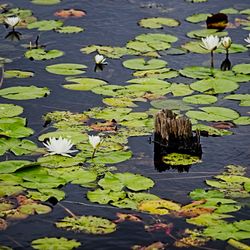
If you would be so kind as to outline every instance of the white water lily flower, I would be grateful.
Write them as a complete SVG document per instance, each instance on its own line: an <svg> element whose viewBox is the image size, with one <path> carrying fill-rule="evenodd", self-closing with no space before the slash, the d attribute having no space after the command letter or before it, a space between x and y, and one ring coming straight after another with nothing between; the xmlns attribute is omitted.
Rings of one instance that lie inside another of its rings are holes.
<svg viewBox="0 0 250 250"><path fill-rule="evenodd" d="M89 142L94 149L95 149L100 145L101 141L101 137L99 136L95 136L91 135L91 137L89 134Z"/></svg>
<svg viewBox="0 0 250 250"><path fill-rule="evenodd" d="M249 44L245 46L250 47L250 32L248 36L246 39L243 39Z"/></svg>
<svg viewBox="0 0 250 250"><path fill-rule="evenodd" d="M103 57L105 56L98 54L94 56L96 57L93 59L95 59L95 63L98 64L107 64L106 60L107 59Z"/></svg>
<svg viewBox="0 0 250 250"><path fill-rule="evenodd" d="M48 155L54 155L56 154L71 157L69 154L70 153L77 152L77 150L70 150L70 149L73 145L71 142L71 140L60 137L58 139L54 137L50 138L49 137L49 141L47 143L43 143L45 147L46 147L49 152Z"/></svg>
<svg viewBox="0 0 250 250"><path fill-rule="evenodd" d="M20 21L20 18L16 16L12 16L14 17L7 17L4 21L8 26L9 24L9 26L14 28Z"/></svg>
<svg viewBox="0 0 250 250"><path fill-rule="evenodd" d="M219 47L220 43L218 36L215 36L211 35L209 36L205 37L207 38L202 38L202 40L203 44L200 44L200 46L207 50L212 51L213 51Z"/></svg>
<svg viewBox="0 0 250 250"><path fill-rule="evenodd" d="M221 43L225 49L229 49L232 43L232 41L230 37L224 37L221 39Z"/></svg>

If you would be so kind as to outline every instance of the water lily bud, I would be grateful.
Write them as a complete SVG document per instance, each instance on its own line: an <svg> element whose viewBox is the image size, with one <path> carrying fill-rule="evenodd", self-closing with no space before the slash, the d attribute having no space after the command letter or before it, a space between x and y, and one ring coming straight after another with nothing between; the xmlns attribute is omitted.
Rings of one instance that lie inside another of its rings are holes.
<svg viewBox="0 0 250 250"><path fill-rule="evenodd" d="M221 41L221 43L225 49L229 49L232 43L232 41L230 37L223 37Z"/></svg>
<svg viewBox="0 0 250 250"><path fill-rule="evenodd" d="M101 141L101 140L100 136L95 136L91 135L90 137L89 135L89 142L94 149L95 149L100 145Z"/></svg>
<svg viewBox="0 0 250 250"><path fill-rule="evenodd" d="M12 16L14 17L7 17L4 21L8 26L9 24L9 26L14 28L20 21L20 18L16 16Z"/></svg>
<svg viewBox="0 0 250 250"><path fill-rule="evenodd" d="M105 60L106 62L106 60L103 55L98 54L94 56L96 57L93 59L95 59L95 63L98 64L106 64Z"/></svg>

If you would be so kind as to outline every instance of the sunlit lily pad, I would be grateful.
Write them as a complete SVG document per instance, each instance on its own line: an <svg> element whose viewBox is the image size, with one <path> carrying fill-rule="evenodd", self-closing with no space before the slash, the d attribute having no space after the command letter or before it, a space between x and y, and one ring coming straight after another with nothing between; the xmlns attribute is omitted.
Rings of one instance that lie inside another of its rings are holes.
<svg viewBox="0 0 250 250"><path fill-rule="evenodd" d="M217 101L217 97L210 95L204 95L200 94L202 95L194 95L186 97L183 98L183 101L188 103L195 104L211 104L216 102Z"/></svg>
<svg viewBox="0 0 250 250"><path fill-rule="evenodd" d="M194 156L186 154L175 153L171 153L163 157L163 162L166 164L174 166L189 165L195 164L196 163L200 163L201 161L199 157L198 156Z"/></svg>
<svg viewBox="0 0 250 250"><path fill-rule="evenodd" d="M46 50L42 48L39 48L35 49L30 49L26 51L25 56L27 58L31 60L47 60L56 58L61 56L65 53L63 51L57 50L56 49L52 50Z"/></svg>
<svg viewBox="0 0 250 250"><path fill-rule="evenodd" d="M119 107L135 107L137 106L131 99L126 97L122 97L118 98L117 97L115 98L105 98L103 99L103 103L104 103L110 106Z"/></svg>
<svg viewBox="0 0 250 250"><path fill-rule="evenodd" d="M33 199L36 200L45 201L50 200L48 199L52 197L55 198L59 201L64 199L65 198L65 194L64 191L56 189L48 188L42 188L44 189L39 189L39 191L28 191L28 196Z"/></svg>
<svg viewBox="0 0 250 250"><path fill-rule="evenodd" d="M100 217L90 216L82 216L80 217L66 217L60 221L55 223L58 228L60 228L65 229L70 231L74 231L87 233L92 234L107 234L116 231L116 224L109 220Z"/></svg>
<svg viewBox="0 0 250 250"><path fill-rule="evenodd" d="M62 21L52 20L41 20L43 21L38 21L28 24L27 28L29 29L33 29L36 28L40 31L44 31L53 30L58 28L62 26L63 24L63 22Z"/></svg>
<svg viewBox="0 0 250 250"><path fill-rule="evenodd" d="M132 152L130 151L113 151L115 152L103 153L96 153L96 157L89 161L97 164L113 164L125 161L131 158L132 156Z"/></svg>
<svg viewBox="0 0 250 250"><path fill-rule="evenodd" d="M59 238L52 238L44 237L46 238L42 238L34 240L31 243L33 249L44 250L60 249L61 250L69 250L74 249L80 246L82 244L73 239L71 240L69 240L63 237Z"/></svg>
<svg viewBox="0 0 250 250"><path fill-rule="evenodd" d="M7 117L12 117L17 116L23 112L23 108L20 106L12 104L0 104L0 118Z"/></svg>
<svg viewBox="0 0 250 250"><path fill-rule="evenodd" d="M144 212L147 212L152 214L156 214L163 215L168 214L172 211L177 211L181 208L179 204L173 202L168 200L159 199L157 200L153 200L145 201L139 204L138 209Z"/></svg>
<svg viewBox="0 0 250 250"><path fill-rule="evenodd" d="M167 89L168 93L172 93L173 96L184 96L189 95L193 93L193 91L194 90L190 89L190 86L182 83L172 83L172 85Z"/></svg>
<svg viewBox="0 0 250 250"><path fill-rule="evenodd" d="M222 107L204 107L199 109L203 111L189 111L185 114L190 118L196 119L198 120L211 121L230 121L239 118L239 114L235 111L231 109Z"/></svg>
<svg viewBox="0 0 250 250"><path fill-rule="evenodd" d="M250 125L250 116L242 116L234 120L234 123L238 125Z"/></svg>
<svg viewBox="0 0 250 250"><path fill-rule="evenodd" d="M24 78L33 77L34 75L34 73L29 71L13 70L6 70L4 73L4 77L7 78Z"/></svg>
<svg viewBox="0 0 250 250"><path fill-rule="evenodd" d="M65 34L78 33L83 31L85 30L81 27L75 26L62 26L60 27L55 30L56 32Z"/></svg>
<svg viewBox="0 0 250 250"><path fill-rule="evenodd" d="M188 66L179 71L181 74L182 75L187 77L201 79L208 78L212 76L213 76L214 72L211 68L199 66Z"/></svg>
<svg viewBox="0 0 250 250"><path fill-rule="evenodd" d="M15 195L16 195L24 191L26 189L20 186L6 185L1 186L0 184L0 197Z"/></svg>
<svg viewBox="0 0 250 250"><path fill-rule="evenodd" d="M191 38L196 38L201 39L199 38L205 37L211 35L215 35L220 37L227 36L228 34L228 32L218 32L218 30L216 29L202 29L198 30L195 30L187 33L187 36Z"/></svg>
<svg viewBox="0 0 250 250"><path fill-rule="evenodd" d="M140 26L146 28L154 29L155 28L163 28L165 26L171 27L175 27L181 24L180 23L180 22L172 18L156 17L152 17L154 18L145 18L140 20L139 23Z"/></svg>
<svg viewBox="0 0 250 250"><path fill-rule="evenodd" d="M167 64L167 62L163 60L157 59L151 59L147 61L144 60L146 59L140 58L136 59L130 59L123 62L123 66L130 69L137 70L144 70L157 69L164 68Z"/></svg>
<svg viewBox="0 0 250 250"><path fill-rule="evenodd" d="M31 1L33 4L44 5L52 5L57 4L61 2L61 0L33 0Z"/></svg>
<svg viewBox="0 0 250 250"><path fill-rule="evenodd" d="M237 9L233 8L228 8L220 10L220 13L229 14L238 14L239 12Z"/></svg>
<svg viewBox="0 0 250 250"><path fill-rule="evenodd" d="M225 79L214 78L210 79L205 79L198 81L195 82L190 85L190 87L194 90L208 94L214 94L225 93L230 92L236 90L239 86L236 82L229 80Z"/></svg>
<svg viewBox="0 0 250 250"><path fill-rule="evenodd" d="M199 14L194 14L190 16L189 15L186 19L186 21L193 23L198 23L204 21L206 21L207 17L212 15L208 13L197 13Z"/></svg>
<svg viewBox="0 0 250 250"><path fill-rule="evenodd" d="M177 71L173 70L172 70L169 68L162 68L164 69L147 70L143 70L137 71L133 73L133 76L140 77L148 77L152 78L165 79L177 77L179 75Z"/></svg>
<svg viewBox="0 0 250 250"><path fill-rule="evenodd" d="M237 73L244 74L250 74L250 64L236 64L238 65L233 66L232 70Z"/></svg>
<svg viewBox="0 0 250 250"><path fill-rule="evenodd" d="M141 41L148 42L146 43L153 44L157 42L160 43L160 42L171 43L175 42L179 39L176 36L168 34L158 33L148 33L144 34L141 34L135 37L136 40Z"/></svg>
<svg viewBox="0 0 250 250"><path fill-rule="evenodd" d="M67 89L74 90L86 91L91 90L96 87L107 84L107 82L103 80L92 78L71 78L66 80L73 82L76 84L70 83L72 84L64 84L63 87Z"/></svg>
<svg viewBox="0 0 250 250"><path fill-rule="evenodd" d="M23 86L15 86L17 87L13 87L5 88L0 90L0 96L1 96L8 99L19 100L26 100L33 99L42 98L46 96L50 93L49 89L47 87L41 88L34 86L25 87Z"/></svg>
<svg viewBox="0 0 250 250"><path fill-rule="evenodd" d="M59 63L61 64L57 64L46 66L46 70L51 73L61 75L76 75L81 74L86 72L82 69L84 69L88 67L82 64L64 63Z"/></svg>

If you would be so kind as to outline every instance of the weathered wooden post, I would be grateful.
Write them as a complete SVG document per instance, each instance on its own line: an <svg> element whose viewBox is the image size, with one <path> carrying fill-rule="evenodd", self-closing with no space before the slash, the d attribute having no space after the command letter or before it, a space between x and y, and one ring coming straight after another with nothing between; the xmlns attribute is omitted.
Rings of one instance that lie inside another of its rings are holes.
<svg viewBox="0 0 250 250"><path fill-rule="evenodd" d="M201 157L202 151L200 140L200 135L198 130L195 134L192 131L192 125L189 119L183 116L179 117L174 113L170 110L166 109L163 109L157 113L155 119L154 144L154 150L155 154L154 158L155 160L155 164L159 165L160 162L162 162L162 157L170 153L176 152L177 153L182 153Z"/></svg>

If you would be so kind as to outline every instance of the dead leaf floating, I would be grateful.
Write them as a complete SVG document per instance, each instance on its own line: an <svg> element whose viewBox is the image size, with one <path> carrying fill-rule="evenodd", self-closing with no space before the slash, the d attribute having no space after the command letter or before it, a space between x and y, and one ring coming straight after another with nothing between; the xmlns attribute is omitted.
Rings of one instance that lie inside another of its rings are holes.
<svg viewBox="0 0 250 250"><path fill-rule="evenodd" d="M86 15L86 12L82 10L70 9L63 9L65 10L60 10L54 13L54 15L59 17L66 18L74 17L78 18L82 17Z"/></svg>

